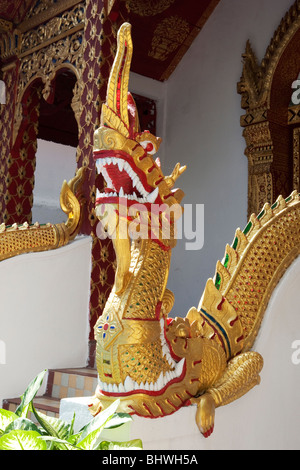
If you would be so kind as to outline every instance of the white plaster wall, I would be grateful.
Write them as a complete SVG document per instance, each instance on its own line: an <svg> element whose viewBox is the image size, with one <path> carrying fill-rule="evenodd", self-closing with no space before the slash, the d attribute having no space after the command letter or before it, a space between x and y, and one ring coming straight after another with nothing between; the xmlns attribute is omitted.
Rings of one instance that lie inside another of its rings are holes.
<svg viewBox="0 0 300 470"><path fill-rule="evenodd" d="M168 286L175 294L175 304L172 315L185 315L190 306L198 304L207 279L213 277L217 260L223 258L226 243L232 244L236 227L244 228L247 222L247 159L244 155L245 143L240 125L240 117L243 113L240 96L237 92L237 83L240 79L242 71L242 54L245 49L246 42L249 38L260 61L263 57L275 30L294 0L221 0L206 24L167 83L166 112L165 118L166 124L164 150L165 155L163 168L166 174L170 173L177 161L187 165L187 170L176 183L186 194L183 204L193 204L194 215L193 219L194 227L202 238L202 221L200 216L196 227L195 204L204 205L204 247L195 251L186 249L186 240L180 240L172 255L172 262Z"/></svg>
<svg viewBox="0 0 300 470"><path fill-rule="evenodd" d="M70 244L57 250L23 255L0 262L0 290L1 294L0 313L0 408L3 399L20 396L30 381L43 369L85 366L88 355L89 307L91 244L91 237L79 237Z"/></svg>
<svg viewBox="0 0 300 470"><path fill-rule="evenodd" d="M41 223L48 223L46 222L59 223L64 222L67 218L61 209L59 201L61 188L64 180L68 181L75 176L76 168L76 148L44 140L38 139L37 144L34 193L32 213L33 222L37 221Z"/></svg>
<svg viewBox="0 0 300 470"><path fill-rule="evenodd" d="M135 73L131 73L129 83L129 92L138 94L154 100L156 104L157 115L156 130L157 137L162 137L162 142L159 151L158 155L163 166L165 159L166 123L166 114L167 110L166 107L167 101L166 99L168 82L161 82L139 75Z"/></svg>

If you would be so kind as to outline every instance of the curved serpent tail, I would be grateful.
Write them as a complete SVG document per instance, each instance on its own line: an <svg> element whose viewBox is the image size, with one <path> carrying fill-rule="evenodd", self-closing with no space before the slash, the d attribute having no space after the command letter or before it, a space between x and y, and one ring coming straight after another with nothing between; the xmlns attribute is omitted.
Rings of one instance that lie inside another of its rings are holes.
<svg viewBox="0 0 300 470"><path fill-rule="evenodd" d="M266 204L258 216L252 215L244 231L237 229L232 246L227 245L223 261L217 263L214 281L216 287L222 295L235 309L242 325L244 336L244 342L243 351L249 350L253 345L271 295L276 285L288 267L300 253L300 195L295 191L286 199L280 196L272 206Z"/></svg>

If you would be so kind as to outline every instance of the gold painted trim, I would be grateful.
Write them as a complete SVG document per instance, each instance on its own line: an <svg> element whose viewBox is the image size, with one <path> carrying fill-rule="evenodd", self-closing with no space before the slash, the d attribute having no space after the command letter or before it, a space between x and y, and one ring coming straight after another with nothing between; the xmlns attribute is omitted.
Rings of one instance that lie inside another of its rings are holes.
<svg viewBox="0 0 300 470"><path fill-rule="evenodd" d="M55 36L52 38L25 52L20 54L19 57L21 59L42 49L68 36L71 36L79 31L84 29L84 23L82 23L69 30L62 33L57 36Z"/></svg>
<svg viewBox="0 0 300 470"><path fill-rule="evenodd" d="M57 15L80 3L83 0L63 0L63 1L50 7L46 10L42 11L40 14L33 17L29 19L25 19L23 22L18 25L18 29L22 34L30 30L51 19Z"/></svg>

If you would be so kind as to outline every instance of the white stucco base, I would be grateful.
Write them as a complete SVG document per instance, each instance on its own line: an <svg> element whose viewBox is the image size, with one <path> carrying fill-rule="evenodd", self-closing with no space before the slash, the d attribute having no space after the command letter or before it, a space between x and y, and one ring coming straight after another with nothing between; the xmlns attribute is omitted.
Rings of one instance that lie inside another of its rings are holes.
<svg viewBox="0 0 300 470"><path fill-rule="evenodd" d="M103 436L115 440L120 440L141 438L145 450L208 450L237 449L241 450L252 449L300 449L300 408L299 401L300 379L300 320L299 294L300 276L300 258L298 258L286 273L276 289L271 299L258 337L254 349L264 357L264 366L261 376L261 384L237 401L216 410L215 431L208 439L203 438L195 423L195 413L197 409L193 406L182 409L170 416L152 420L134 416L131 424ZM77 428L86 423L90 418L88 407L89 398L70 399L61 400L61 417L68 420L72 418L74 410L78 416Z"/></svg>
<svg viewBox="0 0 300 470"><path fill-rule="evenodd" d="M44 369L68 367L81 367L85 365L88 354L88 330L91 257L91 238L80 236L67 246L51 251L21 255L1 262L0 269L0 408L4 399L20 396L33 378Z"/></svg>

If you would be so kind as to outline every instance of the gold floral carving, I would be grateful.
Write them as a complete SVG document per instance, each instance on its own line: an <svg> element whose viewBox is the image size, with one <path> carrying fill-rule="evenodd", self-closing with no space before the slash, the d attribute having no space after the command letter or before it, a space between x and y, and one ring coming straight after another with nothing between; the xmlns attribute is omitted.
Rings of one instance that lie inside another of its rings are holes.
<svg viewBox="0 0 300 470"><path fill-rule="evenodd" d="M157 60L162 61L166 60L168 56L178 48L178 46L182 44L188 35L190 30L190 27L187 21L182 18L178 16L171 16L161 21L161 22L155 29L151 45L151 49L148 54L150 58L151 57Z"/></svg>
<svg viewBox="0 0 300 470"><path fill-rule="evenodd" d="M0 56L2 60L5 60L15 55L19 52L17 36L16 36L15 32L6 30L5 32L1 32L0 39Z"/></svg>
<svg viewBox="0 0 300 470"><path fill-rule="evenodd" d="M83 0L59 0L55 2L54 0L42 0L39 2L34 4L27 14L25 18L18 26L19 32L25 32L36 27L41 24L46 22L52 18L71 8Z"/></svg>
<svg viewBox="0 0 300 470"><path fill-rule="evenodd" d="M143 1L137 0L126 0L126 4L128 8L131 12L141 16L154 16L161 13L169 8L173 4L175 0L141 0Z"/></svg>
<svg viewBox="0 0 300 470"><path fill-rule="evenodd" d="M15 28L6 29L7 33L0 38L0 52L1 58L6 60L17 55L33 52L35 48L41 48L58 39L68 34L72 34L76 27L80 29L84 27L85 10L85 2L78 0L68 0L55 3L46 1L40 3L36 6L38 9L36 14L30 11L24 21Z"/></svg>
<svg viewBox="0 0 300 470"><path fill-rule="evenodd" d="M83 65L82 48L83 32L78 30L74 35L68 36L32 54L28 55L21 60L19 75L18 97L17 100L18 105L15 111L14 136L12 141L15 141L23 117L21 104L23 94L27 87L36 79L40 79L43 84L43 97L47 99L51 90L51 83L54 79L58 71L62 68L69 68L74 72L78 79L80 79ZM76 95L73 102L74 107L77 98L77 104L79 100L78 94L80 87L76 87ZM78 113L74 114L78 117Z"/></svg>
<svg viewBox="0 0 300 470"><path fill-rule="evenodd" d="M61 15L50 19L47 23L41 25L36 28L23 33L20 53L22 54L37 47L43 47L44 43L66 32L68 32L80 24L83 29L83 24L85 17L85 4L82 2L70 10L62 13Z"/></svg>
<svg viewBox="0 0 300 470"><path fill-rule="evenodd" d="M40 14L42 12L49 10L49 7L55 5L56 1L54 0L43 0L39 2L35 2L26 16L27 18L31 18L35 16Z"/></svg>

